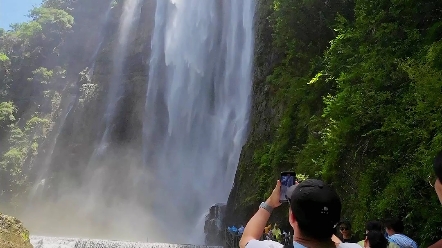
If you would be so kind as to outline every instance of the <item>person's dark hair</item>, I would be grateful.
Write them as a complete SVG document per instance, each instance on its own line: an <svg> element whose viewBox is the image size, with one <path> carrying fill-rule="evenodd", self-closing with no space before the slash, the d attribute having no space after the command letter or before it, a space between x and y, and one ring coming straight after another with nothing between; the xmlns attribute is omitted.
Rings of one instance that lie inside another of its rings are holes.
<svg viewBox="0 0 442 248"><path fill-rule="evenodd" d="M382 232L376 231L369 231L367 234L367 239L370 245L370 248L387 248L389 244L388 240L385 237Z"/></svg>
<svg viewBox="0 0 442 248"><path fill-rule="evenodd" d="M311 224L313 223L303 223L298 221L298 226L303 235L305 236L321 242L330 240L333 234L335 234L335 228L326 228L322 226L314 225Z"/></svg>
<svg viewBox="0 0 442 248"><path fill-rule="evenodd" d="M320 180L314 179L308 179L295 186L291 186L287 191L287 195L290 196L290 208L293 215L298 224L299 230L303 235L321 242L330 240L335 232L336 224L339 222L342 208L341 200L335 189L331 186Z"/></svg>
<svg viewBox="0 0 442 248"><path fill-rule="evenodd" d="M381 222L379 221L370 221L368 222L367 222L365 226L365 230L370 232L371 231L376 231L383 232L383 227Z"/></svg>
<svg viewBox="0 0 442 248"><path fill-rule="evenodd" d="M352 230L351 223L348 221L341 221L338 226L339 228L341 225L345 225L348 230Z"/></svg>
<svg viewBox="0 0 442 248"><path fill-rule="evenodd" d="M433 166L434 172L436 176L439 180L442 180L442 151L440 151L436 156L434 160L434 162Z"/></svg>
<svg viewBox="0 0 442 248"><path fill-rule="evenodd" d="M387 219L384 221L384 225L386 228L394 230L397 233L403 233L404 231L404 226L403 222L399 219L395 218L390 218L392 219Z"/></svg>

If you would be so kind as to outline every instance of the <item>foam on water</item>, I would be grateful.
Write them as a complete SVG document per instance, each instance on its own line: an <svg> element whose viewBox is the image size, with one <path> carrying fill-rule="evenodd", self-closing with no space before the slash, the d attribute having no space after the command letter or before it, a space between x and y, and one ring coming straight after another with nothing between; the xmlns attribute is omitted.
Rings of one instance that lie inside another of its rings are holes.
<svg viewBox="0 0 442 248"><path fill-rule="evenodd" d="M32 245L36 248L222 248L215 246L209 246L193 245L185 244L181 245L177 244L159 243L144 243L140 242L118 241L110 240L90 239L68 238L55 237L35 236L31 236L30 239Z"/></svg>

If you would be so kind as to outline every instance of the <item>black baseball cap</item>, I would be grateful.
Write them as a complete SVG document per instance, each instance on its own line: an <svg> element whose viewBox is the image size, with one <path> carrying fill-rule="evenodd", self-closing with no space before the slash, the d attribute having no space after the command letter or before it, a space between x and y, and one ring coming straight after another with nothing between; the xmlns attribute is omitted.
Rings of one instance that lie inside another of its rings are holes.
<svg viewBox="0 0 442 248"><path fill-rule="evenodd" d="M298 223L302 224L304 226L313 226L317 228L323 229L335 228L340 221L341 209L342 207L340 198L334 188L330 185L320 180L314 179L308 179L298 184L289 187L287 191L286 196L290 203L290 207L294 216Z"/></svg>

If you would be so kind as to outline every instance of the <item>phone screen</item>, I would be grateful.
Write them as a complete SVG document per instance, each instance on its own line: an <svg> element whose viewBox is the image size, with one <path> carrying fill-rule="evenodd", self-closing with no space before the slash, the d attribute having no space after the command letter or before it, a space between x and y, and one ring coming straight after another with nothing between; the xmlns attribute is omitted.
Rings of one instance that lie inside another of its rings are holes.
<svg viewBox="0 0 442 248"><path fill-rule="evenodd" d="M296 180L296 173L294 172L281 172L280 180L281 184L280 193L280 202L288 202L287 198L286 200L286 195L287 189L291 186L295 184Z"/></svg>

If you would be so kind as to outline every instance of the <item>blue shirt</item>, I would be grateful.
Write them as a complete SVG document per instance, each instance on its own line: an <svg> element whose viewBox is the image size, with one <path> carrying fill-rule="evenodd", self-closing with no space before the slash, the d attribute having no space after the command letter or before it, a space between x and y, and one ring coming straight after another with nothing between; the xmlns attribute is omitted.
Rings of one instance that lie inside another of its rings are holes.
<svg viewBox="0 0 442 248"><path fill-rule="evenodd" d="M300 244L295 241L293 243L294 248L306 248L306 247Z"/></svg>
<svg viewBox="0 0 442 248"><path fill-rule="evenodd" d="M418 248L417 243L413 240L407 236L403 234L395 234L390 236L389 235L388 240L391 242L395 243L401 248Z"/></svg>

